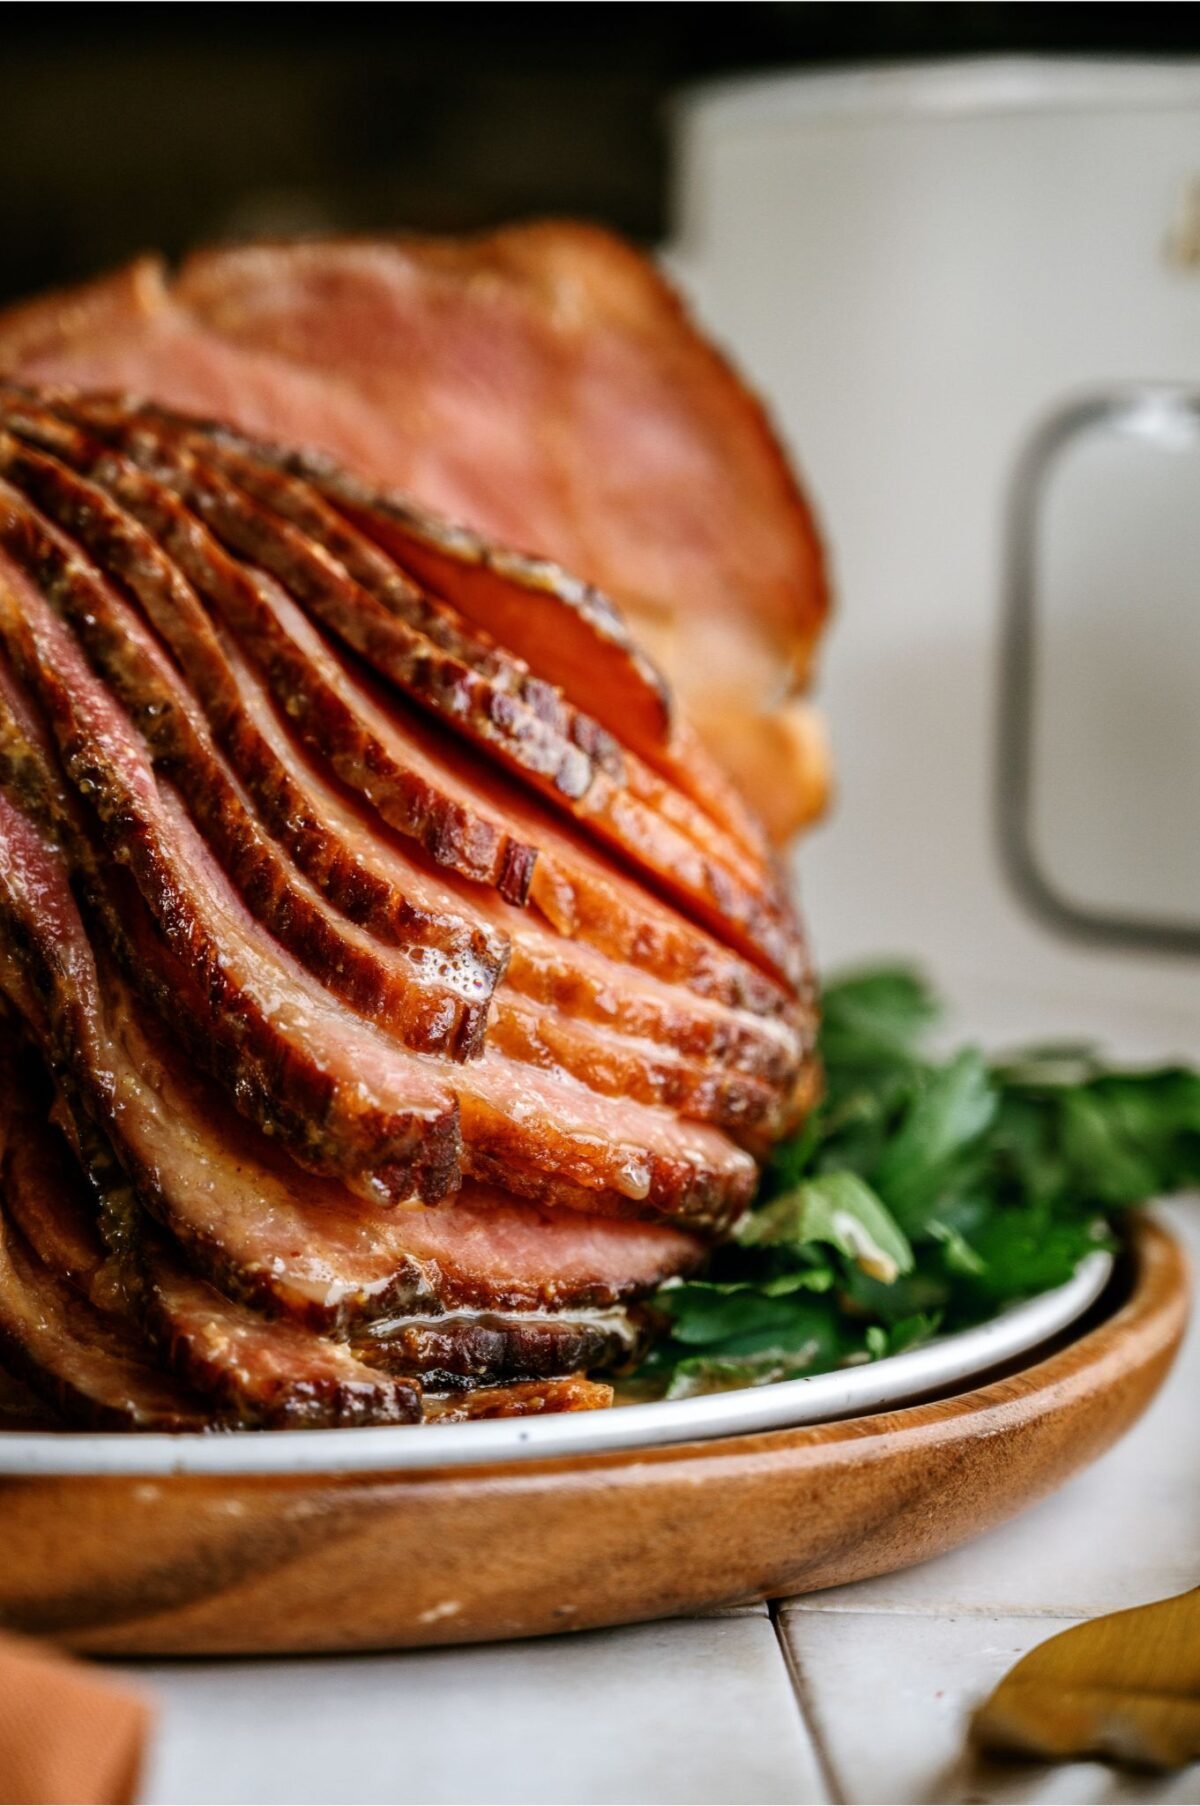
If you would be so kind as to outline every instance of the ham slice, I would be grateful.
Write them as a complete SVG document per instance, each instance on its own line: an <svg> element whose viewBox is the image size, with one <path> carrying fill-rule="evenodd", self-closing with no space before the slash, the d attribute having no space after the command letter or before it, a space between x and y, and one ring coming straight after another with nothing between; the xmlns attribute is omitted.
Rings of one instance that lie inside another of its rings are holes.
<svg viewBox="0 0 1200 1806"><path fill-rule="evenodd" d="M244 716L243 675L230 668L237 655L221 639L191 587L146 530L104 491L60 462L0 434L0 470L101 565L130 589L190 680L215 733L238 734ZM502 970L507 951L500 938L463 919L462 904L423 879L420 869L409 866L403 875L413 898L398 893L389 899L389 911L372 923L385 938L406 947L416 941L451 954L468 953L494 976ZM305 811L304 785L291 782L254 735L246 758L261 807L282 820ZM81 434L47 411L24 403L19 423L27 429L30 418L37 422L38 439L83 459ZM368 877L344 883L345 904L352 905L360 887L372 891ZM106 636L109 641L131 638L128 622L123 620L119 631ZM306 845L305 837L296 834L296 846Z"/></svg>
<svg viewBox="0 0 1200 1806"><path fill-rule="evenodd" d="M100 976L88 995L63 1000L84 1007L95 1069L77 1051L73 1066L77 1088L105 1114L126 1168L201 1264L253 1301L287 1309L295 1326L268 1325L185 1268L163 1243L151 1237L144 1261L152 1321L180 1372L234 1421L271 1426L411 1420L415 1395L384 1375L425 1371L435 1382L542 1374L631 1352L636 1332L612 1306L622 1294L695 1262L699 1248L674 1231L572 1219L548 1220L482 1194L442 1212L400 1212L374 1219L352 1200L292 1169L191 1082L172 1076L163 1048L152 1047L120 982ZM67 1177L60 1154L53 1168L41 1158L10 1211L60 1269L59 1277L94 1293L104 1256L92 1230L66 1214ZM115 1423L110 1392L125 1369L105 1360L94 1373L82 1356L92 1343L133 1363L145 1362L124 1326L93 1322L83 1310L84 1339L35 1373L54 1377L54 1397L76 1415L85 1395L89 1414ZM351 1352L300 1325L334 1328L401 1304L419 1304L424 1315L381 1324L363 1348L373 1371L366 1373ZM28 1278L19 1248L10 1261L18 1278L10 1285L0 1260L0 1327L7 1295L61 1298L55 1325L67 1314L61 1286ZM67 1385L77 1356L88 1386ZM353 1267L353 1219L358 1218L358 1272ZM502 1314L522 1305L534 1311L519 1321ZM159 1418L147 1416L136 1427L162 1427ZM564 1314L566 1302L590 1315ZM79 948L78 931L62 947Z"/></svg>
<svg viewBox="0 0 1200 1806"><path fill-rule="evenodd" d="M781 1106L777 1089L768 1083L704 1059L690 1060L647 1039L613 1034L602 1027L536 1005L505 988L495 1000L489 1032L490 1045L513 1060L550 1070L559 1069L602 1094L667 1108L697 1122L712 1122L732 1132L769 1123Z"/></svg>
<svg viewBox="0 0 1200 1806"><path fill-rule="evenodd" d="M308 968L355 1007L424 1051L478 1052L482 1037L489 984L473 959L432 957L414 967L414 948L401 960L331 915L259 833L234 782L210 742L193 702L138 620L97 574L52 539L34 563L40 568L57 553L54 593L123 698L145 724L153 745L186 784L190 808L258 916ZM778 1106L770 1086L723 1072L719 1064L662 1055L644 1041L587 1028L525 1003L508 1002L497 1012L495 1043L500 1050L544 1067L558 1066L594 1088L735 1128L762 1125ZM65 524L81 524L95 550L119 542L122 562L168 624L178 620L167 599L179 588L171 570L156 568L154 542L95 489L49 459L16 448L0 434L0 469L53 508ZM274 769L273 795L282 781L292 810L310 806L319 781L308 771L296 782L279 773L279 723L271 746L270 706L241 661L213 638L192 663L225 698L215 712L229 724L236 707L251 765ZM329 795L325 798L345 824L348 813ZM180 629L185 653L193 639Z"/></svg>
<svg viewBox="0 0 1200 1806"><path fill-rule="evenodd" d="M155 1026L111 969L102 966L98 981L104 1035L101 1072L110 1074L117 1104L104 1119L120 1160L148 1207L212 1284L229 1296L325 1333L341 1334L374 1318L414 1313L427 1318L448 1311L601 1310L698 1262L703 1245L674 1228L541 1213L478 1187L468 1187L443 1209L375 1212L334 1182L303 1172L241 1120L202 1078L182 1074ZM78 1085L94 1111L106 1110L100 1073L80 1067Z"/></svg>
<svg viewBox="0 0 1200 1806"><path fill-rule="evenodd" d="M503 947L510 987L559 1013L567 1010L626 1034L660 1043L679 1053L775 1082L791 1072L811 1038L812 1022L788 1020L795 1013L787 998L764 980L752 990L758 1010L736 1009L665 983L539 925L528 913L416 868L401 844L293 736L257 675L228 643L224 650L238 690L242 711L229 728L230 756L273 832L286 843L295 860L344 912L386 938L394 938L419 886L422 911L468 920L479 938Z"/></svg>
<svg viewBox="0 0 1200 1806"><path fill-rule="evenodd" d="M173 1367L218 1410L240 1423L263 1428L332 1428L421 1421L422 1390L410 1380L367 1367L345 1346L288 1323L269 1323L230 1301L188 1269L164 1246L152 1246L145 1259L151 1314Z"/></svg>
<svg viewBox="0 0 1200 1806"><path fill-rule="evenodd" d="M555 802L568 808L595 833L636 857L639 837L631 830L641 806L662 823L672 824L732 877L770 889L774 881L759 840L746 829L731 834L693 800L648 766L544 680L533 680L525 662L499 649L485 633L441 632L446 607L418 589L415 608L393 580L405 567L388 558L323 500L316 487L281 470L250 442L238 441L231 451L228 433L181 432L180 441L226 472L242 495L237 505L227 492L221 502L222 533L245 554L273 570L296 595L307 596L325 621L381 672L426 701L412 677L414 654L429 656L409 638L415 628L432 629L434 645L451 638L455 654L473 673L486 674L496 687L486 715L477 720L455 696L445 713L450 722L494 745L516 774L529 776ZM324 571L297 582L299 541L286 534L268 537L265 524L272 517L301 532L324 553ZM89 402L82 417L104 423L108 411ZM331 583L333 558L353 586ZM552 742L542 726L555 729L567 745ZM256 514L245 509L246 494L261 505ZM653 833L653 821L641 827L642 841ZM678 874L669 867L666 875L678 885ZM138 419L159 419L151 409ZM292 546L290 559L278 541Z"/></svg>
<svg viewBox="0 0 1200 1806"><path fill-rule="evenodd" d="M428 1320L412 1319L379 1323L355 1343L355 1352L365 1364L399 1376L419 1375L423 1387L456 1389L490 1383L500 1377L521 1381L540 1380L571 1371L613 1367L631 1362L644 1339L626 1312L545 1317L475 1313Z"/></svg>
<svg viewBox="0 0 1200 1806"><path fill-rule="evenodd" d="M282 359L374 405L394 436L377 438L343 461L504 542L543 552L616 598L638 636L668 669L693 721L704 728L738 714L767 716L787 674L805 684L827 601L822 557L814 524L760 406L688 320L679 300L653 267L612 237L593 228L552 223L514 228L460 243L414 239L253 247L199 253L186 264L173 299L240 349ZM490 459L473 457L475 434L502 441ZM693 635L705 649L699 658L687 656Z"/></svg>

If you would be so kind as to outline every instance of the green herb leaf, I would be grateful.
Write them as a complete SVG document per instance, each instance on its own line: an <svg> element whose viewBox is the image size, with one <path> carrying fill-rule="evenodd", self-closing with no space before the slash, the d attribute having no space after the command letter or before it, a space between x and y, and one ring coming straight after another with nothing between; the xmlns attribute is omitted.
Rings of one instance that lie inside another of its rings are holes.
<svg viewBox="0 0 1200 1806"><path fill-rule="evenodd" d="M827 1063L835 1067L864 1067L902 1062L915 1057L921 1039L941 1013L936 1000L926 981L909 967L891 966L846 975L826 987L822 999L822 1044Z"/></svg>
<svg viewBox="0 0 1200 1806"><path fill-rule="evenodd" d="M886 1284L912 1269L913 1257L909 1243L882 1201L865 1181L851 1172L835 1172L808 1180L748 1216L737 1237L743 1247L781 1247L799 1250L816 1243L829 1244L871 1276Z"/></svg>
<svg viewBox="0 0 1200 1806"><path fill-rule="evenodd" d="M926 1069L919 1082L911 1106L884 1149L874 1173L874 1184L902 1226L912 1234L927 1225L940 1203L973 1176L977 1169L976 1155L996 1113L998 1098L982 1059L973 1049L965 1049L943 1067Z"/></svg>
<svg viewBox="0 0 1200 1806"><path fill-rule="evenodd" d="M752 1385L888 1355L992 1315L1005 1304L1063 1283L1094 1248L1116 1245L1112 1218L1127 1207L1200 1180L1200 1073L1178 1066L1131 1072L1108 1069L1093 1048L1070 1041L1043 1045L987 1062L972 1048L940 1062L924 1053L923 1039L940 1012L926 982L907 968L888 966L833 982L824 990L821 1047L826 1095L801 1131L774 1151L757 1202L730 1243L716 1252L705 1278L664 1286L653 1300L664 1331L637 1378L675 1396L737 1385Z"/></svg>

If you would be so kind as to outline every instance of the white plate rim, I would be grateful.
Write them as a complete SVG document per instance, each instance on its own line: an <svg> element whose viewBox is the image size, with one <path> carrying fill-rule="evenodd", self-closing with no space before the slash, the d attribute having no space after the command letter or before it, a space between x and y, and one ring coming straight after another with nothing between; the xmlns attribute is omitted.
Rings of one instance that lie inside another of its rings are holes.
<svg viewBox="0 0 1200 1806"><path fill-rule="evenodd" d="M873 1363L751 1389L574 1414L453 1424L233 1433L145 1434L14 1430L0 1432L0 1477L61 1477L288 1476L417 1471L654 1449L683 1443L814 1424L896 1408L969 1379L1038 1348L1082 1317L1104 1290L1114 1269L1113 1255L1099 1249L1086 1257L1066 1284L1015 1305L978 1326Z"/></svg>

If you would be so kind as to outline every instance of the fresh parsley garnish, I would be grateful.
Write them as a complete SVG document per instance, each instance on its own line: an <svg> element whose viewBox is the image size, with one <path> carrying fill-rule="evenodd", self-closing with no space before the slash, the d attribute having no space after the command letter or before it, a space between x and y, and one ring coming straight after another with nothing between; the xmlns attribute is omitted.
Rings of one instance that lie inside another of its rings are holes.
<svg viewBox="0 0 1200 1806"><path fill-rule="evenodd" d="M883 1357L986 1318L1008 1303L1064 1283L1093 1248L1115 1246L1113 1216L1131 1206L1200 1181L1200 1073L1176 1066L1144 1071L1110 1070L1090 1047L1062 1043L991 1060L971 1047L943 1059L929 1053L928 1037L940 1014L933 992L917 972L890 967L847 976L826 986L822 1002L823 1100L800 1132L774 1150L757 1202L701 1279L669 1282L652 1301L662 1331L636 1379L671 1396L760 1384Z"/></svg>

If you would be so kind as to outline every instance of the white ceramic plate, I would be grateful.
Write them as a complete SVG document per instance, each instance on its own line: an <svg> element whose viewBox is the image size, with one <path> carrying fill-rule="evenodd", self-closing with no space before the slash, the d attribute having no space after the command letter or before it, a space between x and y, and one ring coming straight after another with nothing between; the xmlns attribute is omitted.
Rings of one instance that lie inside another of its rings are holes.
<svg viewBox="0 0 1200 1806"><path fill-rule="evenodd" d="M467 1423L288 1432L176 1435L0 1432L0 1475L299 1474L424 1469L635 1449L822 1422L894 1408L947 1389L1033 1350L1077 1321L1098 1298L1112 1273L1112 1256L1100 1251L1086 1258L1068 1284L1013 1307L985 1324L875 1363L753 1389L576 1414Z"/></svg>

